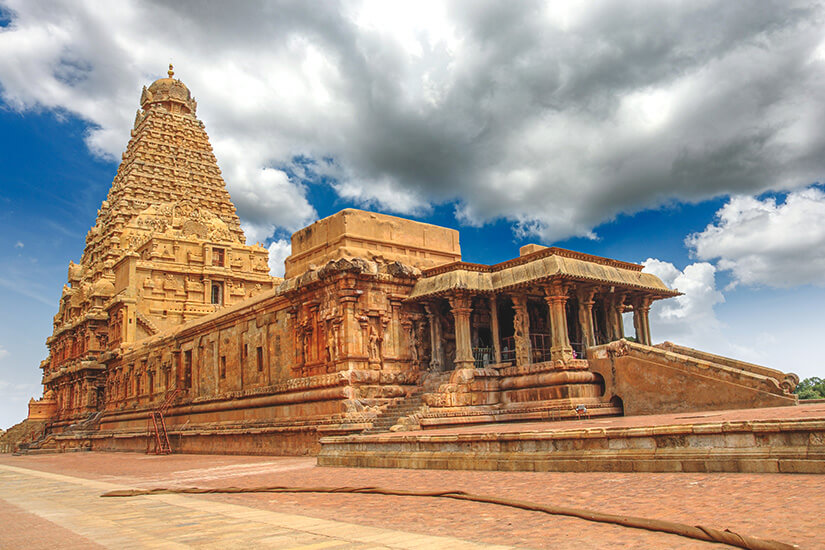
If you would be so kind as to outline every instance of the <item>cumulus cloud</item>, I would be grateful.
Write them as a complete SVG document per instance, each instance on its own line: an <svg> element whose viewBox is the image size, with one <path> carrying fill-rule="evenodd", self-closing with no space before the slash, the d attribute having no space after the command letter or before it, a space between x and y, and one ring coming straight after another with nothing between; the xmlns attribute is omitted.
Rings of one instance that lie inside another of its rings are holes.
<svg viewBox="0 0 825 550"><path fill-rule="evenodd" d="M269 264L271 276L279 277L283 277L285 269L284 261L291 253L291 241L284 239L272 241L269 247Z"/></svg>
<svg viewBox="0 0 825 550"><path fill-rule="evenodd" d="M775 197L760 199L748 196L733 196L716 214L716 221L706 227L704 231L687 236L686 244L698 259L715 260L719 269L730 271L736 284L788 287L807 284L825 286L825 192L815 186L788 193L780 203Z"/></svg>
<svg viewBox="0 0 825 550"><path fill-rule="evenodd" d="M14 246L14 248L18 248L20 249L24 248L24 243L20 241L17 241Z"/></svg>
<svg viewBox="0 0 825 550"><path fill-rule="evenodd" d="M729 193L752 194L771 189L789 189L818 180L825 165L825 103L825 62L821 5L784 0L753 5L740 2L652 2L607 0L587 3L495 2L258 2L228 3L123 1L116 11L102 1L65 2L6 0L12 23L0 33L0 82L4 102L16 110L43 109L80 116L90 123L89 146L96 152L116 158L125 146L141 86L160 76L170 58L197 98L234 201L253 241L271 237L276 228L294 229L315 217L305 186L323 176L344 199L401 213L425 213L435 204L454 201L459 222L476 225L500 218L512 221L515 231L551 241L575 235L593 236L593 228L619 213L637 211L676 200L698 200Z"/></svg>
<svg viewBox="0 0 825 550"><path fill-rule="evenodd" d="M644 263L643 271L657 275L668 287L681 291L682 295L672 299L657 301L652 305L650 315L651 330L655 341L669 340L680 344L702 348L718 348L717 341L721 324L716 315L715 307L725 301L722 293L717 289L714 266L707 262L693 263L680 270L671 263L649 257Z"/></svg>

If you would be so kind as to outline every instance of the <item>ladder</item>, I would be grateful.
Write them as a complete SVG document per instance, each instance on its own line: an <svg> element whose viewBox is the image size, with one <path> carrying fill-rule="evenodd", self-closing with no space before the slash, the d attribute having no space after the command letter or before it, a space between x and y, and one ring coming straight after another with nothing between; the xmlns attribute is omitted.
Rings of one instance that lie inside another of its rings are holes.
<svg viewBox="0 0 825 550"><path fill-rule="evenodd" d="M148 430L154 437L147 438L147 454L151 453L156 454L163 455L172 453L171 447L165 422L164 414L172 404L180 392L179 388L168 394L160 406L149 413L149 425ZM154 441L154 449L151 451L152 441Z"/></svg>

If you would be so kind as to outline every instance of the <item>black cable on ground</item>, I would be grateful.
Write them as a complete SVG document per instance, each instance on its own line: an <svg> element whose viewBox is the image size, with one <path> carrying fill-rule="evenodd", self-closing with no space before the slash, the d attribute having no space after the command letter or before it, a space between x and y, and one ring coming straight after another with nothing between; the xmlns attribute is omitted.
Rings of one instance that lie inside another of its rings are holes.
<svg viewBox="0 0 825 550"><path fill-rule="evenodd" d="M542 505L530 502L490 496L478 495L461 491L436 491L432 492L396 490L373 487L305 487L263 486L265 487L187 488L160 488L145 490L117 490L102 494L101 497L128 497L163 494L225 494L248 493L342 493L445 498L493 504L556 515L575 517L589 521L619 525L627 527L669 533L676 535L709 542L720 543L750 550L793 550L799 546L771 540L742 535L729 530L721 530L704 526L692 526L676 522L597 512L569 507Z"/></svg>

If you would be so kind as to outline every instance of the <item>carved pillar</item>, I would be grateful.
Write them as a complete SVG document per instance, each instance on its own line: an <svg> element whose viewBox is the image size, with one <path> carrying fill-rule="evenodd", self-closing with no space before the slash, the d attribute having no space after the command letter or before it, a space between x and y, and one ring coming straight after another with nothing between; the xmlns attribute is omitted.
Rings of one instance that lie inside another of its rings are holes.
<svg viewBox="0 0 825 550"><path fill-rule="evenodd" d="M124 309L124 328L123 343L131 343L135 341L136 337L136 309L134 305L127 305Z"/></svg>
<svg viewBox="0 0 825 550"><path fill-rule="evenodd" d="M566 305L568 298L566 286L559 281L553 281L549 287L545 287L545 299L549 307L551 320L551 360L556 361L567 362L573 359L573 350L569 340L566 313Z"/></svg>
<svg viewBox="0 0 825 550"><path fill-rule="evenodd" d="M529 316L527 310L527 298L524 294L511 295L514 311L514 339L516 366L525 366L530 364L531 360L531 345L529 337Z"/></svg>
<svg viewBox="0 0 825 550"><path fill-rule="evenodd" d="M321 362L321 358L324 357L324 341L321 332L319 315L320 309L320 304L316 302L310 305L308 312L310 325L309 346L309 357L305 358L306 363L314 363Z"/></svg>
<svg viewBox="0 0 825 550"><path fill-rule="evenodd" d="M84 403L84 409L95 409L97 405L97 387L94 378L90 376L86 376L83 381Z"/></svg>
<svg viewBox="0 0 825 550"><path fill-rule="evenodd" d="M624 307L625 293L616 293L610 295L607 299L607 322L608 336L610 341L615 341L624 337L624 331L622 315Z"/></svg>
<svg viewBox="0 0 825 550"><path fill-rule="evenodd" d="M474 360L472 352L470 317L472 310L471 299L469 295L459 294L449 298L452 312L454 316L455 324L456 350L455 363L456 368L474 368Z"/></svg>
<svg viewBox="0 0 825 550"><path fill-rule="evenodd" d="M498 314L496 296L494 295L489 298L491 321L491 330L494 358L494 364L501 364L501 353L500 336Z"/></svg>
<svg viewBox="0 0 825 550"><path fill-rule="evenodd" d="M649 297L644 296L639 298L634 304L633 319L636 336L637 341L644 345L652 345L651 340L649 324L649 313L651 301Z"/></svg>
<svg viewBox="0 0 825 550"><path fill-rule="evenodd" d="M405 315L399 322L400 328L397 341L398 343L398 359L403 361L408 364L416 363L418 351L414 335L415 335L414 321L411 316Z"/></svg>
<svg viewBox="0 0 825 550"><path fill-rule="evenodd" d="M384 336L383 349L385 358L394 359L399 359L402 354L400 343L401 329L401 310L402 302L400 298L394 296L389 298L390 310L389 327Z"/></svg>
<svg viewBox="0 0 825 550"><path fill-rule="evenodd" d="M355 284L354 280L347 280L345 288L341 292L339 299L343 309L341 327L342 333L341 337L342 341L340 345L343 357L348 360L354 358L363 359L367 357L364 347L362 335L363 331L359 324L356 313L356 306L361 293L355 289Z"/></svg>
<svg viewBox="0 0 825 550"><path fill-rule="evenodd" d="M441 336L441 326L439 317L437 312L436 305L431 302L425 305L425 310L430 328L431 348L430 370L437 372L442 370L443 363L441 359L442 355Z"/></svg>
<svg viewBox="0 0 825 550"><path fill-rule="evenodd" d="M290 366L294 369L300 369L304 364L304 330L299 321L299 309L296 305L288 308L288 321L287 334L292 334L294 355L293 358L294 364Z"/></svg>
<svg viewBox="0 0 825 550"><path fill-rule="evenodd" d="M578 303L578 318L582 333L582 342L585 349L596 345L595 330L593 319L593 311L595 288L582 288L577 291Z"/></svg>

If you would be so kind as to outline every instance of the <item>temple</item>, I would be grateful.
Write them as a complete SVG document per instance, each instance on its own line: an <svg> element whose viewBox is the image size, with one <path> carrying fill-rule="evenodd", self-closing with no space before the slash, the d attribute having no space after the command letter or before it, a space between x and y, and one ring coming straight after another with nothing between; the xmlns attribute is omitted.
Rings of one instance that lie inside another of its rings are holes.
<svg viewBox="0 0 825 550"><path fill-rule="evenodd" d="M248 246L189 89L170 73L143 90L129 143L78 264L71 263L42 368L44 397L29 404L30 447L43 449L146 450L195 452L295 454L318 453L320 437L513 421L623 415L794 405L795 375L667 343L654 345L648 315L652 302L679 295L639 265L540 245L523 246L518 257L493 266L463 262L456 230L349 208L295 232L283 279L270 276L267 250L259 244Z"/></svg>

